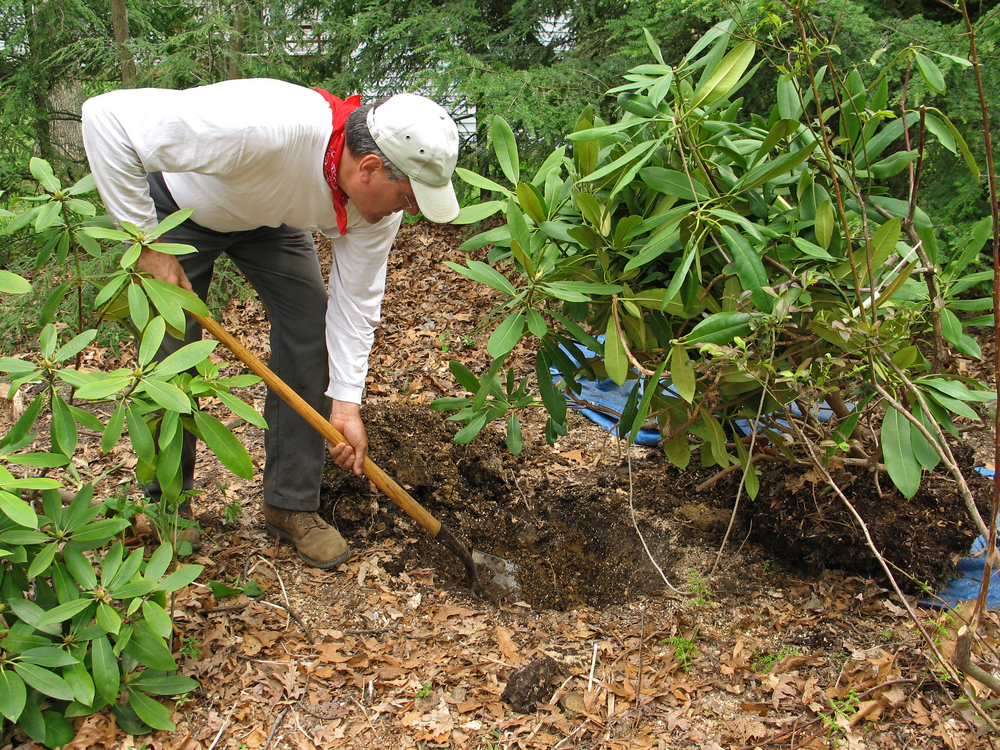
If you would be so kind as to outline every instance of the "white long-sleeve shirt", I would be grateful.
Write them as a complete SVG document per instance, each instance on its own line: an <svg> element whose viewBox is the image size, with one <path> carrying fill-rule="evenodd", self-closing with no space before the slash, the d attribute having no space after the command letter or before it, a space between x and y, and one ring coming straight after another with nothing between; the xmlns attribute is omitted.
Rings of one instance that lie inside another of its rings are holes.
<svg viewBox="0 0 1000 750"><path fill-rule="evenodd" d="M387 256L403 216L400 212L368 225L349 200L347 234L339 234L331 191L323 175L323 159L332 131L331 111L323 96L310 89L276 80L251 78L185 90L134 89L112 92L88 100L83 106L83 137L91 168L104 203L115 221L130 221L145 231L156 227L157 221L145 174L159 170L178 207L195 209L190 219L204 228L225 232L286 225L330 236L333 247L326 326L330 380L327 396L360 404L384 291Z"/></svg>

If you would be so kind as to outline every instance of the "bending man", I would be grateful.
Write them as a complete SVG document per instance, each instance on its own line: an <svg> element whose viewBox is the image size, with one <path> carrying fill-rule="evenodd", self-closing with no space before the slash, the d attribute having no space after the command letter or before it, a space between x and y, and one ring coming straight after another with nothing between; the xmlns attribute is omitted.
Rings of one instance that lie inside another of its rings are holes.
<svg viewBox="0 0 1000 750"><path fill-rule="evenodd" d="M164 236L165 241L193 245L199 252L179 257L144 249L138 268L206 298L216 258L227 252L259 294L271 322L270 368L331 422L349 441L329 448L338 466L360 475L368 445L360 407L375 328L379 322L388 254L404 212L440 222L452 221L460 211L450 179L457 159L458 129L442 107L419 95L402 94L363 108L358 95L343 101L327 93L275 80L259 79L231 81L183 91L143 89L117 91L90 99L83 107L83 140L98 188L112 218L149 230L179 208L194 208L190 219ZM268 532L292 542L303 560L322 569L336 566L351 556L347 543L317 512L325 454L324 439L269 389L265 404L264 518ZM330 236L334 252L328 287L322 278L311 233ZM185 490L193 487L195 440L186 434L182 460ZM159 357L201 337L200 325L189 320L184 343L167 336Z"/></svg>

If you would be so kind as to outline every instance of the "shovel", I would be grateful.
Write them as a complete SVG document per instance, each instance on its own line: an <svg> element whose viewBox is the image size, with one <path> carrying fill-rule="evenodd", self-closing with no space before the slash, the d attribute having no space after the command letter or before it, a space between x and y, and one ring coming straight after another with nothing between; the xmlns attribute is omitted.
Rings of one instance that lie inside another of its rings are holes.
<svg viewBox="0 0 1000 750"><path fill-rule="evenodd" d="M367 456L363 465L363 473L384 493L436 540L457 556L466 569L465 585L474 593L478 584L477 563L488 569L493 583L508 594L516 588L516 564L475 550L475 557L464 547L447 527L436 519ZM345 437L293 390L213 319L192 314L193 318L205 329L228 348L255 373L260 376L271 389L308 422L331 444L348 443Z"/></svg>

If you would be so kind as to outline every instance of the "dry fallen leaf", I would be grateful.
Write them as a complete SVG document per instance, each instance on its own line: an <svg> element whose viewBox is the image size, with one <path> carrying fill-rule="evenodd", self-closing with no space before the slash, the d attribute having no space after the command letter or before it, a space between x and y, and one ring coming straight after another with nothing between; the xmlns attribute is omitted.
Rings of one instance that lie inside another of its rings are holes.
<svg viewBox="0 0 1000 750"><path fill-rule="evenodd" d="M321 662L333 664L338 664L350 661L352 656L341 653L341 646L338 644L321 644L315 648L319 653L319 657Z"/></svg>
<svg viewBox="0 0 1000 750"><path fill-rule="evenodd" d="M258 654L263 647L262 643L254 634L249 633L244 636L244 644L243 651L246 655L251 656Z"/></svg>
<svg viewBox="0 0 1000 750"><path fill-rule="evenodd" d="M63 747L69 750L87 750L91 748L111 748L115 746L115 723L113 719L102 714L94 714L85 718L78 727L74 739Z"/></svg>
<svg viewBox="0 0 1000 750"><path fill-rule="evenodd" d="M768 678L768 684L772 694L772 705L777 711L783 698L791 698L798 694L797 680L795 676L787 674L781 675L770 675Z"/></svg>
<svg viewBox="0 0 1000 750"><path fill-rule="evenodd" d="M510 630L502 626L497 626L494 631L497 641L498 646L501 652L507 660L513 664L520 664L522 660L518 648L512 639Z"/></svg>
<svg viewBox="0 0 1000 750"><path fill-rule="evenodd" d="M446 605L437 610L433 617L436 622L443 622L451 617L456 617L465 618L478 613L476 611L457 605Z"/></svg>
<svg viewBox="0 0 1000 750"><path fill-rule="evenodd" d="M164 746L163 750L203 750L203 745L192 737L190 734L186 734L173 741L169 742Z"/></svg>

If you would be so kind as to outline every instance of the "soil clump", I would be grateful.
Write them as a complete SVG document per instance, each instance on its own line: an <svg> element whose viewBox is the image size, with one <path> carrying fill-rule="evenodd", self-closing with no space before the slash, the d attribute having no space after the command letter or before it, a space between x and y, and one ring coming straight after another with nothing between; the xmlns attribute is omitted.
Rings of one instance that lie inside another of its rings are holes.
<svg viewBox="0 0 1000 750"><path fill-rule="evenodd" d="M951 477L940 470L926 475L917 494L907 501L884 476L880 486L866 470L855 467L833 471L833 477L868 528L876 547L888 562L903 590L914 595L938 588L955 575L957 558L968 553L979 533ZM745 504L747 517L753 528L750 538L776 556L800 564L813 576L829 569L842 569L884 581L885 575L865 540L862 528L840 498L835 495L813 469L775 465L761 477L761 491L755 502ZM993 482L975 471L970 449L955 450L982 518L988 518Z"/></svg>

